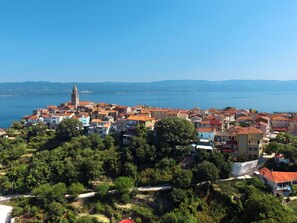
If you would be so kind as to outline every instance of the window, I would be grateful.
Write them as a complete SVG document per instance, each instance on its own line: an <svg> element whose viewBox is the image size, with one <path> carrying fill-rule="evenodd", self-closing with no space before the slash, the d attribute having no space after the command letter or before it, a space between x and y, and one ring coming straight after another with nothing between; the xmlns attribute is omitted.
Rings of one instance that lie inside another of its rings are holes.
<svg viewBox="0 0 297 223"><path fill-rule="evenodd" d="M257 151L257 147L254 147L254 151Z"/></svg>
<svg viewBox="0 0 297 223"><path fill-rule="evenodd" d="M260 144L260 141L258 139L258 144Z"/></svg>

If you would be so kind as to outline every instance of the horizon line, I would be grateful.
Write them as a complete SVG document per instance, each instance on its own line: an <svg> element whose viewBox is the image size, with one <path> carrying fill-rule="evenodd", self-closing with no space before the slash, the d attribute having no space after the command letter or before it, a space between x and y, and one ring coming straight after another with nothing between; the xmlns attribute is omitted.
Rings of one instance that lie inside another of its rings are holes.
<svg viewBox="0 0 297 223"><path fill-rule="evenodd" d="M81 81L83 82L77 81L50 81L44 80L34 81L30 80L26 81L14 81L0 82L0 84L5 84L24 83L54 83L71 84L75 83L86 84L106 83L154 83L170 81L195 81L214 82L218 82L237 81L267 81L284 82L297 81L297 79L282 80L270 79L236 79L216 80L196 79L166 79L162 80L142 81L137 82L123 81L101 81L103 82L95 81Z"/></svg>

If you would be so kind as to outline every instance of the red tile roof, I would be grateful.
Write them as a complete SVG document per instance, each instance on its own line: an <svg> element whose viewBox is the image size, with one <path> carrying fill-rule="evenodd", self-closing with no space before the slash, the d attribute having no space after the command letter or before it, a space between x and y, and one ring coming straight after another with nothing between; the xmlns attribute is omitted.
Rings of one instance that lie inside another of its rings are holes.
<svg viewBox="0 0 297 223"><path fill-rule="evenodd" d="M252 127L243 127L239 129L236 133L239 134L262 134L264 133L260 130L256 128L251 126Z"/></svg>
<svg viewBox="0 0 297 223"><path fill-rule="evenodd" d="M127 120L136 121L152 121L156 119L152 118L151 118L147 116L132 115L128 117Z"/></svg>
<svg viewBox="0 0 297 223"><path fill-rule="evenodd" d="M293 181L297 181L297 172L286 172L276 171L272 171L265 167L261 169L260 168L259 172L263 177L275 183L289 182Z"/></svg>
<svg viewBox="0 0 297 223"><path fill-rule="evenodd" d="M236 120L240 121L240 120L244 121L245 120L254 120L249 116L242 116L236 119Z"/></svg>
<svg viewBox="0 0 297 223"><path fill-rule="evenodd" d="M197 132L213 132L214 131L213 128L197 128Z"/></svg>
<svg viewBox="0 0 297 223"><path fill-rule="evenodd" d="M124 219L126 220L123 220L117 223L136 223L133 221L128 219Z"/></svg>
<svg viewBox="0 0 297 223"><path fill-rule="evenodd" d="M213 125L221 125L221 122L215 119L211 119L213 120L210 120L210 124Z"/></svg>
<svg viewBox="0 0 297 223"><path fill-rule="evenodd" d="M280 116L273 116L270 118L274 121L288 121L288 119L284 117L279 115Z"/></svg>

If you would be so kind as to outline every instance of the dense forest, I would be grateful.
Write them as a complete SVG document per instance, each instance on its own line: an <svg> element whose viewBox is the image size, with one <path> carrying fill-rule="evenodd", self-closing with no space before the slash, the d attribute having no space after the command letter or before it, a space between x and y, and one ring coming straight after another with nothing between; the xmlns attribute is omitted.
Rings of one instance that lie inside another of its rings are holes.
<svg viewBox="0 0 297 223"><path fill-rule="evenodd" d="M168 118L156 123L154 131L149 131L143 126L137 126L136 135L128 145L122 145L122 134L114 132L102 139L96 134L86 135L79 121L73 119L63 120L56 130L51 130L41 123L27 127L20 122L14 122L7 131L9 137L0 139L0 191L1 195L20 194L26 194L30 196L19 197L7 203L14 206L13 215L17 222L81 222L117 222L122 219L130 217L137 223L149 223L154 222L165 223L260 222L264 223L289 222L297 222L297 214L291 206L282 204L281 199L273 197L268 189L257 177L247 180L219 181L230 177L231 165L229 156L221 153L212 153L205 151L194 151L191 145L196 139L194 126L188 121L177 118ZM170 190L142 191L138 187L153 187L155 186L166 187ZM269 151L281 150L288 151L288 145L281 147L275 143L268 146ZM78 194L94 192L94 196L82 199L77 198ZM278 138L285 144L289 139L285 134Z"/></svg>

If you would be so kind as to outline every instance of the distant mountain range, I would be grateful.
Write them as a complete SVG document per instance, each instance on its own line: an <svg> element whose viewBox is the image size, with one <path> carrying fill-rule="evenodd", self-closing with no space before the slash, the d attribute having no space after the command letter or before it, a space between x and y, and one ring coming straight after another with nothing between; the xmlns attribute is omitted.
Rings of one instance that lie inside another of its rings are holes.
<svg viewBox="0 0 297 223"><path fill-rule="evenodd" d="M99 94L106 93L111 93L154 92L232 92L274 92L297 91L297 80L286 81L264 80L237 80L215 81L193 80L165 80L167 81L133 83L129 82L112 82L90 83L76 83L80 92L85 93ZM36 94L34 95L65 94L69 94L71 91L74 83L39 82L21 82L12 83L6 82L8 83L0 83L0 95L29 95Z"/></svg>

